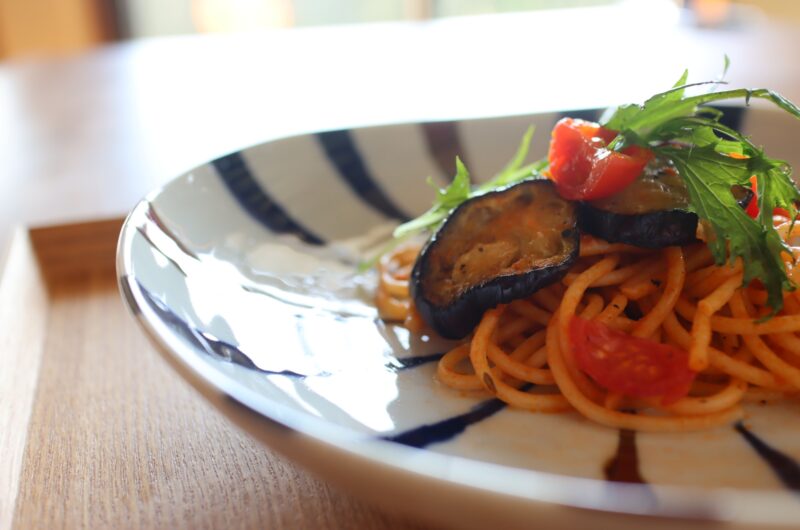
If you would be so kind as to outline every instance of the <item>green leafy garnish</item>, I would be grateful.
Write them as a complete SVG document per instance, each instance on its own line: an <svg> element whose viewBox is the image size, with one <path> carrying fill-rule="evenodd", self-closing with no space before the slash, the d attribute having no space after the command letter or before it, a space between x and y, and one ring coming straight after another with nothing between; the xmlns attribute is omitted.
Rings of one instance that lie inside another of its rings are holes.
<svg viewBox="0 0 800 530"><path fill-rule="evenodd" d="M434 204L430 209L418 217L398 226L393 233L394 239L380 249L374 257L359 264L358 271L362 272L374 266L382 255L392 250L413 236L426 231L435 231L447 217L451 211L470 198L507 186L528 178L542 178L541 171L548 166L546 159L541 160L525 165L535 128L531 125L526 131L514 156L499 173L489 180L472 189L469 171L460 159L456 157L456 174L450 184L441 190L429 176L427 182L435 191Z"/></svg>
<svg viewBox="0 0 800 530"><path fill-rule="evenodd" d="M793 286L787 277L780 253L785 247L784 242L772 226L772 206L767 224L763 218L757 221L749 217L739 205L731 192L732 182L748 187L750 175L754 174L752 159L737 159L717 152L713 145L691 149L679 148L662 148L658 150L660 154L672 160L687 186L690 199L690 207L699 217L708 221L717 235L707 243L719 265L738 256L743 257L746 284L755 277L761 279L767 288L769 305L776 311L783 305L783 290L792 290ZM764 200L760 195L760 203Z"/></svg>
<svg viewBox="0 0 800 530"><path fill-rule="evenodd" d="M473 189L470 185L469 173L466 167L458 157L456 161L457 172L450 185L443 189L438 189L429 176L427 183L436 189L436 195L433 207L420 216L397 227L394 232L394 238L404 238L428 230L435 230L444 220L452 210L468 199L531 177L540 176L540 172L547 165L544 160L524 165L529 149L534 130L533 125L527 129L513 158L496 176Z"/></svg>
<svg viewBox="0 0 800 530"><path fill-rule="evenodd" d="M434 229L444 220L451 210L469 198L471 191L469 172L461 160L457 156L456 161L456 174L450 184L446 188L438 189L430 176L427 180L428 184L434 187L436 194L433 207L422 215L397 227L393 234L395 238L402 238L429 229Z"/></svg>
<svg viewBox="0 0 800 530"><path fill-rule="evenodd" d="M605 127L618 131L618 136L609 144L609 148L619 150L634 144L650 148L658 155L673 162L687 187L690 199L689 208L713 228L714 233L709 245L718 265L742 257L746 283L755 278L761 279L767 289L769 306L777 313L783 305L783 292L793 290L794 286L786 274L780 252L789 250L773 226L772 213L776 207L783 207L794 220L797 214L796 204L800 199L800 193L792 180L789 166L783 161L771 158L740 133L720 123L722 112L702 105L720 100L743 99L747 105L752 98L766 99L800 120L800 109L779 94L767 89L740 89L706 93L689 97L685 95L686 84L687 76L686 71L672 89L654 96L641 105L627 105L620 107L603 121ZM749 187L753 174L757 180L759 215L757 219L750 218L738 205L732 191L735 185ZM710 82L714 87L721 82Z"/></svg>
<svg viewBox="0 0 800 530"><path fill-rule="evenodd" d="M656 155L672 162L686 184L690 201L689 207L712 231L708 244L719 266L742 257L745 285L757 277L764 285L768 294L768 303L775 314L783 307L783 292L795 289L786 272L781 254L790 250L773 226L772 214L775 208L782 208L788 211L793 222L797 220L800 194L791 177L791 169L786 162L768 156L748 138L720 122L724 113L706 104L724 100L743 99L746 105L754 98L767 100L800 120L800 108L779 94L765 88L751 89L715 90L726 83L722 80L730 62L726 56L722 75L719 80L688 84L688 70L684 72L672 88L649 98L642 104L629 104L608 110L600 121L603 126L618 133L607 148L617 151L636 145L651 149ZM524 165L534 128L529 127L515 156L501 172L490 180L474 188L470 186L469 173L461 161L457 159L457 172L451 184L443 189L437 189L433 207L421 216L398 227L394 232L396 243L424 230L435 230L458 205L471 198L541 174L548 166L547 159ZM756 220L747 215L738 204L733 192L735 186L750 187L751 176L756 176L759 214ZM696 95L686 96L687 88L707 86L712 90Z"/></svg>

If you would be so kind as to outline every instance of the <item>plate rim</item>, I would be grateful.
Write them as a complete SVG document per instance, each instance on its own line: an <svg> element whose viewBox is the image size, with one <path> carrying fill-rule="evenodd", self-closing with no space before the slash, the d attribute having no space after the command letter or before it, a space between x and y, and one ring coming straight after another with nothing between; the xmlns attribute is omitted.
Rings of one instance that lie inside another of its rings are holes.
<svg viewBox="0 0 800 530"><path fill-rule="evenodd" d="M745 489L626 484L518 468L408 447L359 433L259 396L226 374L216 370L194 349L164 328L144 300L131 267L131 243L136 231L132 221L138 212L171 187L178 185L200 169L212 165L210 160L181 173L151 191L133 207L126 217L119 235L116 253L116 272L118 288L126 307L155 348L174 370L220 412L239 427L267 445L277 439L275 432L287 429L293 434L309 438L326 449L363 460L392 474L398 473L416 481L434 481L446 487L468 488L483 495L503 497L521 507L538 505L579 510L597 516L645 518L649 521L679 521L687 528L712 522L723 522L744 528L756 524L790 529L797 521L782 515L784 509L769 510L770 520L749 517L754 511L763 513L765 504L787 505L773 500L774 491ZM503 481L493 480L494 488L475 481L475 476L491 473L513 478L523 477L531 483L538 483L540 494L525 493L516 488L498 487ZM243 421L223 398L229 398L257 416L259 421ZM659 503L645 510L637 509L635 503L641 501L643 492L656 490ZM244 147L235 153L266 144L317 133L313 131L269 140ZM465 118L466 121L510 118L541 114L533 113ZM377 455L386 451L403 456L401 466ZM357 129L414 124L420 122L398 122L364 126ZM540 492L547 490L561 492L550 498ZM599 489L605 490L602 506L596 494ZM271 402L268 411L260 401ZM449 472L430 471L440 467ZM292 460L298 461L297 455L289 455ZM439 463L431 467L431 458Z"/></svg>

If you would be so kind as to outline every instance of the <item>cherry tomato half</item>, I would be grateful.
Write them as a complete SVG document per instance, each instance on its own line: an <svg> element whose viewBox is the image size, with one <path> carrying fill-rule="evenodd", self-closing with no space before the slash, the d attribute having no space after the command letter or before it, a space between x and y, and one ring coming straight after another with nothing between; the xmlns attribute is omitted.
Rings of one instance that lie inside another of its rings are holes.
<svg viewBox="0 0 800 530"><path fill-rule="evenodd" d="M577 366L599 384L610 391L632 397L662 397L662 404L669 404L687 395L696 373L689 369L687 352L674 346L636 337L611 328L599 322L573 317L569 327L570 341Z"/></svg>
<svg viewBox="0 0 800 530"><path fill-rule="evenodd" d="M760 211L758 204L758 197L757 178L755 175L750 177L750 185L753 196L746 209L746 212L750 217L754 219L758 218ZM789 211L780 207L776 207L773 211L773 215L777 215L788 218L791 218Z"/></svg>
<svg viewBox="0 0 800 530"><path fill-rule="evenodd" d="M757 179L755 175L750 178L750 185L753 196L748 205L745 211L751 218L755 219L759 216L760 210L758 204Z"/></svg>
<svg viewBox="0 0 800 530"><path fill-rule="evenodd" d="M557 123L552 132L549 154L550 175L562 197L572 200L594 200L610 196L622 190L640 175L647 164L653 157L653 153L648 149L636 146L630 146L619 152L609 150L606 146L616 136L615 132L604 128L596 123L578 119L564 118Z"/></svg>

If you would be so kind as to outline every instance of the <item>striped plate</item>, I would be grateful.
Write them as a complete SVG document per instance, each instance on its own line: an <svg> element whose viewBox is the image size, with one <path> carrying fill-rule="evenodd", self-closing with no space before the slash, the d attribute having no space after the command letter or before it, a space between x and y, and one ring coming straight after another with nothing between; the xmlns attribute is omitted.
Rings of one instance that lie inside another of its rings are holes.
<svg viewBox="0 0 800 530"><path fill-rule="evenodd" d="M549 130L559 114L385 126L302 135L250 147L193 169L138 203L125 223L118 250L118 276L123 296L137 319L175 368L226 414L267 443L330 480L389 507L460 527L529 527L534 521L541 528L673 526L678 518L682 528L706 527L712 522L727 522L731 528L794 528L800 520L800 469L793 457L800 457L800 410L796 402L753 407L745 423L694 434L631 434L597 426L574 414L533 414L507 408L498 401L465 396L440 386L434 378L435 362L449 345L441 339L411 336L405 329L380 322L371 301L376 282L375 273L357 274L356 265L386 241L395 225L428 209L432 193L424 178L444 185L454 172L454 157L459 154L478 181L491 177L511 157L524 130L532 123L540 129L531 157L544 156ZM731 108L726 119L769 147L771 155L791 160L796 155L790 118L763 108ZM592 118L599 113L589 110L568 114Z"/></svg>

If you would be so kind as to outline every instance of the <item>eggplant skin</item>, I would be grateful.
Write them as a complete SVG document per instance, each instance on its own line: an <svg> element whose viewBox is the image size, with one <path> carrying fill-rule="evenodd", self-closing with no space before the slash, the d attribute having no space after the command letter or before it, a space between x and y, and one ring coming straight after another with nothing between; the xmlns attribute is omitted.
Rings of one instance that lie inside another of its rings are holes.
<svg viewBox="0 0 800 530"><path fill-rule="evenodd" d="M529 180L479 196L464 202L451 213L445 222L423 247L412 270L410 285L410 292L417 310L425 322L444 338L460 339L471 333L481 319L485 311L498 305L526 297L540 289L561 279L577 259L579 251L579 238L575 205L558 197L552 182L544 180ZM469 215L472 208L481 207L481 203L502 199L501 194L517 193L524 188L536 195L546 196L548 201L561 201L558 206L566 212L565 224L559 225L560 251L555 255L535 262L540 266L517 272L497 275L477 282L457 291L457 295L442 302L441 295L429 292L431 281L425 281L426 276L433 275L437 258L433 257L439 247L461 226L460 217Z"/></svg>
<svg viewBox="0 0 800 530"><path fill-rule="evenodd" d="M577 207L578 215L578 225L581 231L613 243L623 243L643 248L658 249L673 246L689 245L698 241L696 235L699 218L695 213L680 209L660 210L637 214L622 214L596 207L587 202L580 202ZM751 190L742 189L738 203L745 209L754 196Z"/></svg>
<svg viewBox="0 0 800 530"><path fill-rule="evenodd" d="M696 237L698 218L696 214L682 210L665 210L639 214L620 214L597 208L584 201L578 204L578 224L581 231L613 243L623 243L639 247L655 249L667 247L688 245L697 241Z"/></svg>

